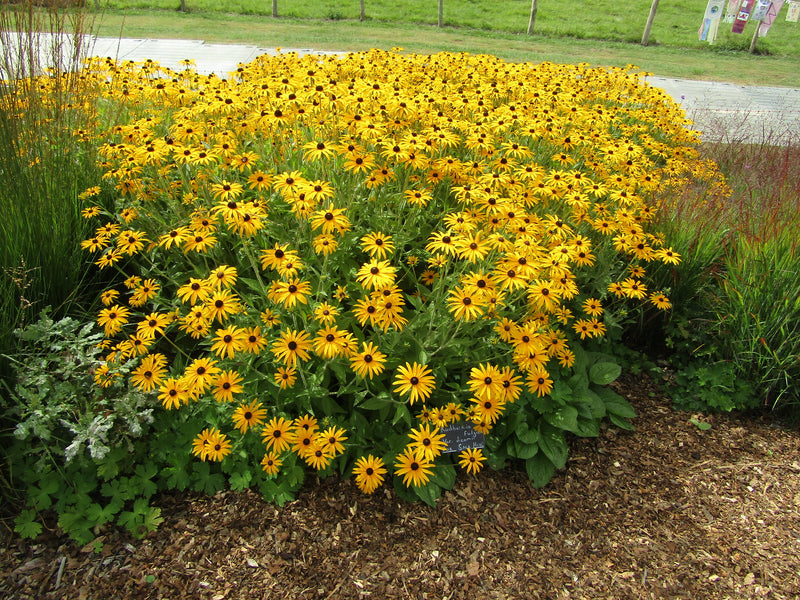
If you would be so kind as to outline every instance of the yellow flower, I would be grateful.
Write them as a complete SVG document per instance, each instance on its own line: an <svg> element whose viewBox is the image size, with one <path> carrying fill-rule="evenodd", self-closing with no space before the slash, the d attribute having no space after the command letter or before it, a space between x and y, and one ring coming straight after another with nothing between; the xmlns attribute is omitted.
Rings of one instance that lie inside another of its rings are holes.
<svg viewBox="0 0 800 600"><path fill-rule="evenodd" d="M355 477L356 484L363 493L367 494L371 494L384 482L384 476L387 472L383 460L375 457L371 454L366 457L360 457L356 462L353 468L352 473Z"/></svg>
<svg viewBox="0 0 800 600"><path fill-rule="evenodd" d="M351 365L353 369L359 377L364 378L368 375L371 380L374 375L379 374L383 372L386 355L380 352L377 346L369 342L364 342L362 352L354 354L351 358Z"/></svg>
<svg viewBox="0 0 800 600"><path fill-rule="evenodd" d="M394 391L404 395L409 393L409 404L413 405L415 401L420 400L423 402L429 398L433 389L435 384L435 380L430 369L426 366L415 362L412 364L408 363L399 367L394 382Z"/></svg>
<svg viewBox="0 0 800 600"><path fill-rule="evenodd" d="M417 487L424 486L430 479L433 472L432 463L427 459L418 455L414 448L407 446L401 455L399 455L395 464L395 473L403 477L403 482L406 487L412 486Z"/></svg>
<svg viewBox="0 0 800 600"><path fill-rule="evenodd" d="M463 468L470 474L477 474L482 468L486 458L483 454L481 449L474 449L467 449L459 453L459 465Z"/></svg>

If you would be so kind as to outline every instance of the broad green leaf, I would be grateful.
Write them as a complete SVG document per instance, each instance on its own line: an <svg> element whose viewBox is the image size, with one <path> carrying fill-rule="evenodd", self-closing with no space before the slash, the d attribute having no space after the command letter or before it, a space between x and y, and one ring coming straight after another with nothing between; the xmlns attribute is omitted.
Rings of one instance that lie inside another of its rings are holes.
<svg viewBox="0 0 800 600"><path fill-rule="evenodd" d="M526 471L535 488L540 488L545 486L553 476L555 471L555 467L548 457L541 453L539 453L526 461Z"/></svg>
<svg viewBox="0 0 800 600"><path fill-rule="evenodd" d="M587 406L592 417L598 419L604 417L606 414L606 409L605 404L599 395L594 391L589 388L578 393L576 392L575 397L576 403Z"/></svg>
<svg viewBox="0 0 800 600"><path fill-rule="evenodd" d="M596 419L588 419L580 417L577 420L577 428L575 434L581 437L598 437L600 430L600 421Z"/></svg>
<svg viewBox="0 0 800 600"><path fill-rule="evenodd" d="M414 488L416 495L428 505L434 507L436 506L436 501L441 495L442 488L434 483L430 482L424 486Z"/></svg>
<svg viewBox="0 0 800 600"><path fill-rule="evenodd" d="M434 483L444 489L452 489L456 480L456 471L453 465L449 464L443 464L441 465L436 465L432 476L430 482Z"/></svg>
<svg viewBox="0 0 800 600"><path fill-rule="evenodd" d="M518 439L514 439L509 445L509 450L513 455L515 457L524 460L531 458L536 455L539 450L538 443L526 443Z"/></svg>
<svg viewBox="0 0 800 600"><path fill-rule="evenodd" d="M565 430L576 433L578 412L574 407L569 405L560 408L554 413L544 415L544 419L553 426L559 429Z"/></svg>
<svg viewBox="0 0 800 600"><path fill-rule="evenodd" d="M613 413L609 413L609 418L614 424L622 429L633 431L636 429L630 422L627 418L619 416Z"/></svg>
<svg viewBox="0 0 800 600"><path fill-rule="evenodd" d="M614 362L606 361L602 361L592 365L589 370L589 378L591 382L597 385L607 385L613 382L620 376L622 369L620 365Z"/></svg>
<svg viewBox="0 0 800 600"><path fill-rule="evenodd" d="M563 468L566 463L568 455L568 447L562 431L546 424L541 424L542 429L539 443L539 447L556 468Z"/></svg>
<svg viewBox="0 0 800 600"><path fill-rule="evenodd" d="M537 444L539 437L539 431L536 429L530 429L526 422L521 422L516 427L514 433L518 439L526 444Z"/></svg>
<svg viewBox="0 0 800 600"><path fill-rule="evenodd" d="M359 405L360 408L371 410L380 410L390 405L394 402L389 395L383 393L377 395L365 398Z"/></svg>

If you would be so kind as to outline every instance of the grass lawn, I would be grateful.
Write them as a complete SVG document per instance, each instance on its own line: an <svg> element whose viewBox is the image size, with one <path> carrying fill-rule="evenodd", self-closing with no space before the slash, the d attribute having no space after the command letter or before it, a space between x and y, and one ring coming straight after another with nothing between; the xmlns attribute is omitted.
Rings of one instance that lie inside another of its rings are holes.
<svg viewBox="0 0 800 600"><path fill-rule="evenodd" d="M97 20L97 34L107 36L201 39L210 42L242 43L268 47L307 47L324 50L364 50L375 47L386 49L398 46L414 52L460 51L492 54L509 61L521 61L569 63L586 62L595 65L623 66L631 64L659 76L726 81L744 84L799 86L800 27L786 21L782 11L768 36L759 40L758 47L764 54L751 55L746 51L753 29L751 24L743 35L735 36L724 23L717 45L711 46L696 40L705 2L700 0L682 0L661 8L657 14L648 48L639 44L651 0L631 0L624 9L609 9L596 0L584 1L583 17L564 18L550 0L541 0L534 36L526 36L528 0L506 1L507 11L491 10L488 0L468 2L445 2L445 28L436 28L436 3L409 0L396 9L394 3L366 0L367 21L358 22L358 2L338 2L301 0L278 3L280 18L270 17L271 3L229 2L217 5L203 0L187 0L188 13L175 11L176 3L163 0L114 0Z"/></svg>

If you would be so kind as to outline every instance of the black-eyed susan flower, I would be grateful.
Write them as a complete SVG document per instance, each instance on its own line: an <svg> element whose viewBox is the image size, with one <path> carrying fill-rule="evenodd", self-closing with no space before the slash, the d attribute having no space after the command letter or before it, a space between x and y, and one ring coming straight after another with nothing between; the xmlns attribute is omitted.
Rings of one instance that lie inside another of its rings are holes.
<svg viewBox="0 0 800 600"><path fill-rule="evenodd" d="M273 451L279 454L290 448L293 441L293 435L291 429L292 422L282 417L273 417L264 427L262 431L262 439L268 449Z"/></svg>
<svg viewBox="0 0 800 600"><path fill-rule="evenodd" d="M418 400L424 402L430 397L435 385L435 381L431 369L424 365L415 362L399 366L394 381L394 391L400 394L409 396L409 404L412 405Z"/></svg>
<svg viewBox="0 0 800 600"><path fill-rule="evenodd" d="M355 477L356 484L361 491L366 494L371 494L384 482L384 475L388 472L382 459L369 454L365 457L360 457L356 462L353 468L352 473Z"/></svg>
<svg viewBox="0 0 800 600"><path fill-rule="evenodd" d="M216 429L212 429L203 448L204 460L218 461L222 461L231 451L232 444L225 434L220 432Z"/></svg>
<svg viewBox="0 0 800 600"><path fill-rule="evenodd" d="M293 387L296 381L296 369L293 367L278 367L274 375L274 379L281 389L287 389Z"/></svg>
<svg viewBox="0 0 800 600"><path fill-rule="evenodd" d="M314 308L314 319L322 324L327 325L333 324L339 314L339 308L326 302L323 302Z"/></svg>
<svg viewBox="0 0 800 600"><path fill-rule="evenodd" d="M371 342L363 342L362 351L350 357L351 366L357 375L362 378L370 377L371 380L373 376L383 372L386 355L379 351L378 347Z"/></svg>
<svg viewBox="0 0 800 600"><path fill-rule="evenodd" d="M202 302L208 297L212 290L212 287L206 279L195 278L191 277L189 282L179 287L177 291L177 295L182 302L194 305L198 302Z"/></svg>
<svg viewBox="0 0 800 600"><path fill-rule="evenodd" d="M356 281L367 289L376 290L393 285L395 281L396 272L396 268L390 265L389 261L381 260L371 260L360 267L356 275Z"/></svg>
<svg viewBox="0 0 800 600"><path fill-rule="evenodd" d="M477 474L482 468L486 458L483 454L481 449L475 448L469 448L459 453L458 461L460 466L467 471L468 474Z"/></svg>
<svg viewBox="0 0 800 600"><path fill-rule="evenodd" d="M260 425L264 420L267 414L266 409L262 408L262 403L258 403L256 399L248 403L240 405L233 413L232 418L234 425L241 433L245 433L249 429Z"/></svg>
<svg viewBox="0 0 800 600"><path fill-rule="evenodd" d="M238 296L230 291L225 289L220 289L213 292L204 303L207 310L209 319L224 323L228 316L240 312L241 308Z"/></svg>
<svg viewBox="0 0 800 600"><path fill-rule="evenodd" d="M208 358L201 357L196 359L185 369L184 376L188 391L192 394L198 396L203 394L222 369L216 366L216 361Z"/></svg>
<svg viewBox="0 0 800 600"><path fill-rule="evenodd" d="M307 304L308 300L308 296L311 292L311 286L309 282L294 278L287 282L277 282L276 288L272 297L273 300L281 304L286 308L291 310L298 303L303 304Z"/></svg>
<svg viewBox="0 0 800 600"><path fill-rule="evenodd" d="M642 281L628 277L620 285L625 296L629 298L640 299L646 298L647 294L647 289L645 285Z"/></svg>
<svg viewBox="0 0 800 600"><path fill-rule="evenodd" d="M235 267L226 265L220 265L211 271L205 281L209 285L215 289L230 289L236 283L238 275L237 269Z"/></svg>
<svg viewBox="0 0 800 600"><path fill-rule="evenodd" d="M130 315L130 309L117 305L103 309L98 313L97 324L104 328L105 337L111 337L122 330L123 326L127 323Z"/></svg>
<svg viewBox="0 0 800 600"><path fill-rule="evenodd" d="M280 332L279 337L271 346L272 353L287 366L295 367L298 358L303 361L307 361L310 357L309 353L312 348L312 343L307 332L301 330L287 329Z"/></svg>
<svg viewBox="0 0 800 600"><path fill-rule="evenodd" d="M483 299L480 295L472 293L469 290L462 287L458 287L450 291L447 301L448 308L456 320L462 320L469 321L474 320L483 314Z"/></svg>
<svg viewBox="0 0 800 600"><path fill-rule="evenodd" d="M260 463L263 469L267 475L272 476L277 475L283 463L282 462L279 452L272 451L270 452L266 452Z"/></svg>
<svg viewBox="0 0 800 600"><path fill-rule="evenodd" d="M390 235L386 235L379 231L375 231L361 237L361 245L364 250L369 253L370 257L374 259L382 259L393 252L395 247Z"/></svg>
<svg viewBox="0 0 800 600"><path fill-rule="evenodd" d="M326 326L318 331L313 341L314 348L314 352L325 360L329 360L344 354L344 349L343 342L348 332L343 330L339 330L336 326Z"/></svg>
<svg viewBox="0 0 800 600"><path fill-rule="evenodd" d="M417 429L412 429L408 434L412 441L409 443L408 447L414 450L419 458L426 459L431 462L447 448L447 444L444 441L444 434L440 433L438 426L434 426L434 430L427 424L423 424Z"/></svg>
<svg viewBox="0 0 800 600"><path fill-rule="evenodd" d="M542 369L538 369L529 373L526 379L528 390L540 397L548 394L552 391L553 385L553 381L546 370Z"/></svg>
<svg viewBox="0 0 800 600"><path fill-rule="evenodd" d="M417 487L424 486L430 479L433 473L433 465L429 460L420 457L413 447L407 446L401 454L397 456L395 467L395 474L403 477L403 484L407 487Z"/></svg>
<svg viewBox="0 0 800 600"><path fill-rule="evenodd" d="M151 339L158 335L164 335L165 329L173 320L171 315L167 313L161 313L155 312L149 314L141 321L137 325L137 335L147 339Z"/></svg>
<svg viewBox="0 0 800 600"><path fill-rule="evenodd" d="M324 451L332 456L341 455L344 451L344 447L343 442L348 439L346 432L342 427L332 426L318 433L316 439Z"/></svg>
<svg viewBox="0 0 800 600"><path fill-rule="evenodd" d="M668 297L662 292L655 292L649 295L649 301L660 310L669 310L672 306L672 305Z"/></svg>
<svg viewBox="0 0 800 600"><path fill-rule="evenodd" d="M314 230L321 228L323 234L338 232L343 233L349 230L351 226L350 220L345 214L345 210L334 208L332 204L327 208L315 212L311 215L310 220L311 225Z"/></svg>
<svg viewBox="0 0 800 600"><path fill-rule="evenodd" d="M166 358L161 354L152 354L144 357L138 367L132 372L131 381L133 385L142 391L147 392L151 391L160 384L166 371Z"/></svg>
<svg viewBox="0 0 800 600"><path fill-rule="evenodd" d="M504 394L502 383L503 376L499 368L489 363L487 363L471 368L468 385L473 395L480 399L485 398L502 398Z"/></svg>
<svg viewBox="0 0 800 600"><path fill-rule="evenodd" d="M242 384L243 379L239 373L233 370L222 370L219 374L212 382L211 388L211 392L214 398L218 402L232 402L234 398L234 394L240 394L243 390Z"/></svg>
<svg viewBox="0 0 800 600"><path fill-rule="evenodd" d="M319 471L323 470L328 467L331 461L334 457L332 453L320 444L315 444L308 451L302 454L303 460L310 466Z"/></svg>
<svg viewBox="0 0 800 600"><path fill-rule="evenodd" d="M184 380L181 378L176 378L170 377L163 382L159 388L159 394L158 398L167 410L177 409L183 404L187 402L190 396Z"/></svg>

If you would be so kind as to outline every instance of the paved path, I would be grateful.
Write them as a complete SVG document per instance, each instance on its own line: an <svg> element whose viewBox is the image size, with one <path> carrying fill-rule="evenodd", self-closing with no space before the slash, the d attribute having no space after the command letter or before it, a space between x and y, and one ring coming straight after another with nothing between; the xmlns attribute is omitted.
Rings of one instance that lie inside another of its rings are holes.
<svg viewBox="0 0 800 600"><path fill-rule="evenodd" d="M746 86L724 83L649 77L648 81L651 85L662 88L682 106L706 139L748 139L761 140L768 138L778 140L791 136L800 137L800 89L757 86ZM149 58L166 67L180 68L179 61L194 58L198 72L205 74L212 73L222 76L235 70L239 64L248 63L261 54L274 54L276 49L244 45L212 44L197 40L182 40L111 38L92 38L88 40L91 55L138 61ZM282 48L283 52L294 51L305 54L324 54L323 52L300 48Z"/></svg>

